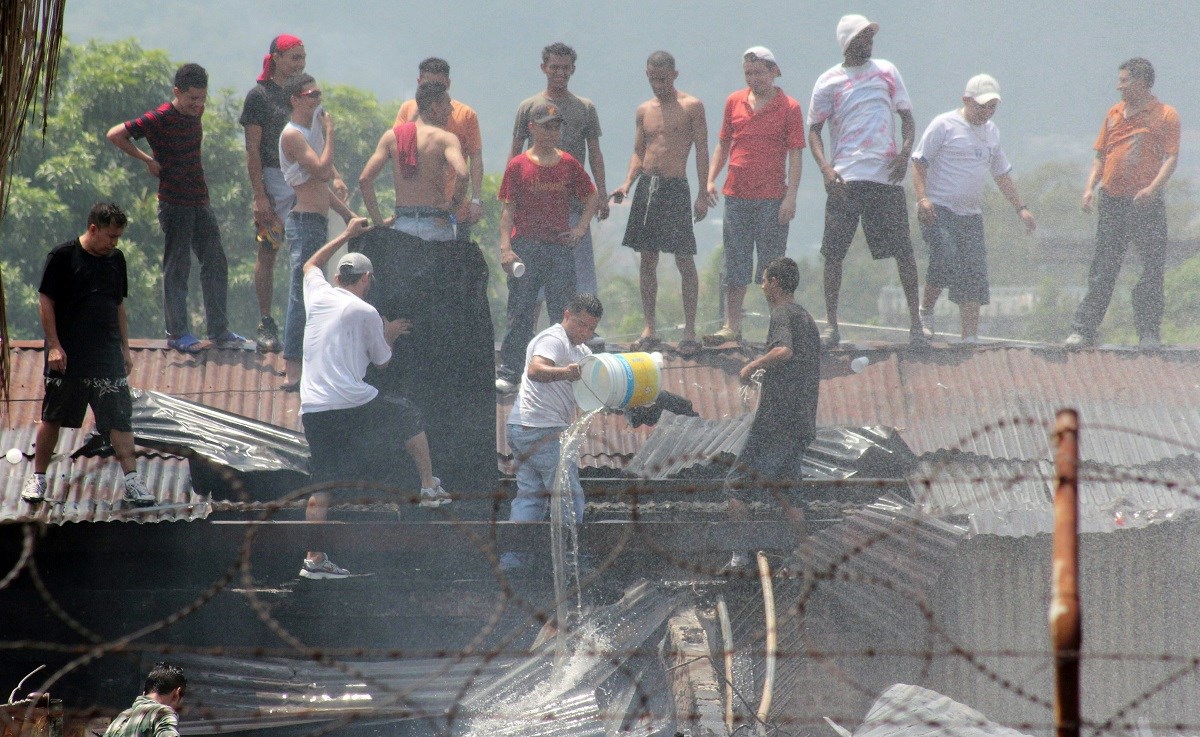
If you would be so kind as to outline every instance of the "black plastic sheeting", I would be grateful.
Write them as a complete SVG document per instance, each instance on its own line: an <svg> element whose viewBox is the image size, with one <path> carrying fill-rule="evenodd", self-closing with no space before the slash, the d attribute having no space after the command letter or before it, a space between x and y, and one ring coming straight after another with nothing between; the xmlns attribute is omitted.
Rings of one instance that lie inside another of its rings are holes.
<svg viewBox="0 0 1200 737"><path fill-rule="evenodd" d="M478 246L472 242L430 242L387 228L374 228L350 243L350 249L366 254L373 262L375 282L366 299L388 320L404 317L414 323L411 332L395 341L393 360L384 368L369 371L366 379L380 389L400 392L422 410L435 472L448 489L490 493L497 487L499 477L495 447L494 336L487 294L488 267Z"/></svg>
<svg viewBox="0 0 1200 737"><path fill-rule="evenodd" d="M718 420L674 415L664 412L660 422L625 468L625 476L648 480L661 480L687 478L716 478L724 475L743 448L754 414ZM817 427L817 437L803 453L803 472L805 480L834 480L854 478L901 479L916 465L917 459L895 429L887 427L835 427Z"/></svg>
<svg viewBox="0 0 1200 737"><path fill-rule="evenodd" d="M307 475L309 463L308 445L302 433L155 391L134 389L132 422L134 438L137 445L192 459L197 456L213 464L226 467L237 472L288 472ZM73 453L72 457L112 454L107 436L93 433L85 444Z"/></svg>

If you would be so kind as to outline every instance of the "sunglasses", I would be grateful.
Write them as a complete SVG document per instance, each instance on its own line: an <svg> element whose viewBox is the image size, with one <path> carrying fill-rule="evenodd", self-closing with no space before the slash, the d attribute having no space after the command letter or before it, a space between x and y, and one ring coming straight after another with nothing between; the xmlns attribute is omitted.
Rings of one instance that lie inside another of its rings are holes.
<svg viewBox="0 0 1200 737"><path fill-rule="evenodd" d="M304 97L309 97L315 99L321 99L322 93L320 89L311 89L313 90L304 91L299 94L299 96Z"/></svg>

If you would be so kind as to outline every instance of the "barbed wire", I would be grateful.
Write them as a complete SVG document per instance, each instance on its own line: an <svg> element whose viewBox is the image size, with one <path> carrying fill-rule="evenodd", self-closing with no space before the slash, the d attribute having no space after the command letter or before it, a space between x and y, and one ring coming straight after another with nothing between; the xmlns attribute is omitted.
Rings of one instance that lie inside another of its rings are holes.
<svg viewBox="0 0 1200 737"><path fill-rule="evenodd" d="M235 474L224 476L234 499L203 502L241 531L241 541L205 583L182 575L193 594L141 624L114 634L103 616L77 606L78 597L37 554L52 547L45 522L10 523L12 558L0 576L0 608L28 621L40 617L56 622L64 636L7 638L0 646L10 664L42 659L52 666L29 683L31 692L88 693L90 667L115 657L128 658L125 673L161 658L182 662L191 679L182 722L222 732L290 724L315 737L362 724L404 723L412 734L590 734L607 720L615 734L701 733L830 734L827 717L842 725L905 728L915 723L950 733L997 724L1020 731L1044 732L1055 726L1049 691L1050 650L1045 628L1050 550L1046 535L977 533L970 520L976 512L1045 514L1046 509L1024 509L1013 497L1018 488L1042 488L1047 503L1055 478L1043 458L1021 461L939 452L902 479L770 480L751 476L740 484L756 494L752 520L737 528L743 532L776 523L768 556L774 603L767 607L758 571L724 569L725 559L743 543L727 534L722 502L729 459L671 458L710 466L708 476L664 485L640 480L588 488L589 509L609 519L589 525L605 548L593 552L569 598L581 593L589 605L576 622L558 623L548 573L506 570L500 559L512 536L501 531L503 493L456 494L455 504L414 515L419 495L378 482L309 485L268 501L252 499ZM1169 465L1131 467L1085 463L1080 472L1085 502L1098 515L1117 513L1086 490L1133 484L1174 502L1171 520L1086 537L1083 577L1085 730L1091 735L1200 732L1200 707L1193 698L1200 669L1200 636L1191 636L1189 573L1200 561L1191 538L1200 495L1195 482ZM409 582L412 596L460 597L469 590L482 603L458 618L474 620L473 632L451 633L435 621L418 637L424 647L396 647L353 627L371 611L346 611L348 626L337 639L309 643L289 599L306 605L345 598L343 611L381 599L335 583L281 580L260 561L277 553L259 538L316 491L337 491L346 547L383 516L442 522L462 546L448 562ZM65 705L66 721L75 726L116 714L138 689L132 681L127 690ZM246 621L199 626L213 641L180 641L171 630L184 621L210 619L227 596L243 603ZM876 701L899 682L944 694L940 713L915 702L890 717ZM575 639L566 659L578 665L578 693L556 679L550 629L569 626ZM1109 424L1087 425L1083 433L1102 431L1200 456L1200 448L1168 436ZM1042 418L1011 414L961 435L960 449L1014 426L1050 431ZM755 712L763 694L767 630L777 633L775 694L765 719ZM257 668L291 672L290 680L265 680L235 698L228 691ZM934 497L950 481L974 494L946 517ZM1132 576L1130 566L1150 562L1168 570L1144 570L1145 583L1129 579L1126 597L1104 575ZM718 594L730 603L732 648L723 645L714 601ZM5 726L35 717L41 701L0 710ZM659 521L684 526L687 546L660 535ZM250 646L242 642L252 623L272 638ZM153 509L113 511L111 519L146 519ZM463 560L488 575L451 576ZM1177 590L1154 590L1177 570ZM778 622L766 622L767 608L777 609ZM256 700L234 703L256 688ZM454 510L473 504L474 517ZM1145 499L1124 500L1135 510Z"/></svg>

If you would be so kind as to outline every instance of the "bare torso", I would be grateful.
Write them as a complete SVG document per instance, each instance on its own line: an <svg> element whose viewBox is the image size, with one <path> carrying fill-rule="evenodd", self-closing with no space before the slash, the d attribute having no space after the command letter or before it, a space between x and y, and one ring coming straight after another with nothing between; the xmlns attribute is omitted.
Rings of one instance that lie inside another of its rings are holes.
<svg viewBox="0 0 1200 737"><path fill-rule="evenodd" d="M670 177L686 177L688 159L695 135L694 116L702 107L698 99L682 91L677 91L675 100L663 101L656 97L642 104L639 109L645 147L641 170L646 174Z"/></svg>
<svg viewBox="0 0 1200 737"><path fill-rule="evenodd" d="M450 209L447 197L448 162L446 156L446 149L449 144L458 140L453 135L440 128L418 120L416 124L417 172L413 178L404 178L393 158L393 175L397 207L430 207Z"/></svg>

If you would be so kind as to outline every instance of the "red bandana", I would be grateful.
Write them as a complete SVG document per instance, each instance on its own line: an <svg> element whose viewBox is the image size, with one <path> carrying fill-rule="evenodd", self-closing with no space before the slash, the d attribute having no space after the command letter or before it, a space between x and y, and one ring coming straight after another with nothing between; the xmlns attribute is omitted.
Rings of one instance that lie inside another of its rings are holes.
<svg viewBox="0 0 1200 737"><path fill-rule="evenodd" d="M285 34L277 37L273 40L272 45L273 51L264 56L262 72L256 81L265 81L271 78L273 71L273 66L272 53L280 52L284 52L294 47L302 44L301 40L294 36Z"/></svg>

